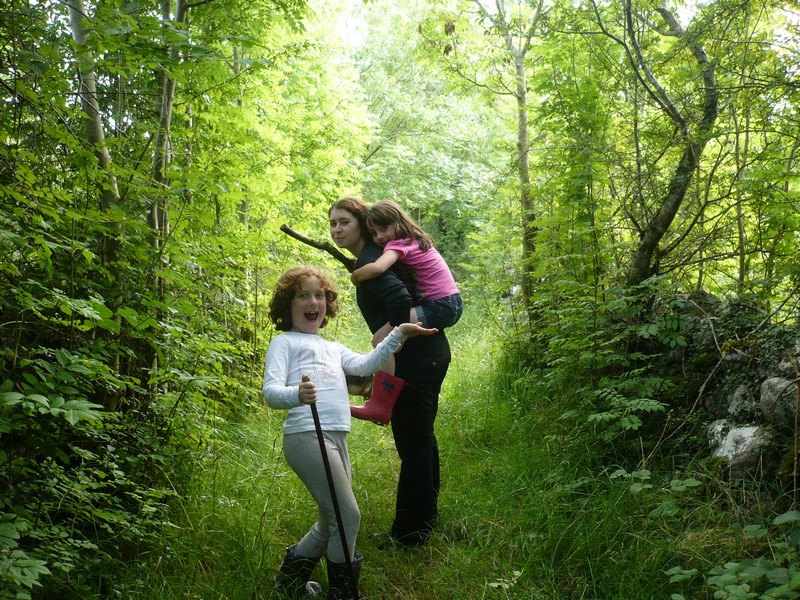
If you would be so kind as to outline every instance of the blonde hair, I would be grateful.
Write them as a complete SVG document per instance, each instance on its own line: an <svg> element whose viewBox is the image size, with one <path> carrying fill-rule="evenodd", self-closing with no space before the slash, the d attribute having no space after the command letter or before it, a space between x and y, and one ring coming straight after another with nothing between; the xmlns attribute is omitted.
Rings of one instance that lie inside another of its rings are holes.
<svg viewBox="0 0 800 600"><path fill-rule="evenodd" d="M412 238L417 240L422 251L426 251L434 246L433 239L396 203L390 200L381 200L367 207L364 222L368 230L381 226L395 225L398 238Z"/></svg>
<svg viewBox="0 0 800 600"><path fill-rule="evenodd" d="M299 266L288 270L277 281L273 295L269 305L269 317L279 331L290 331L293 326L291 315L291 302L297 293L301 291L301 286L308 278L315 277L320 281L321 286L325 293L326 303L326 314L320 326L325 327L329 318L334 317L338 311L337 293L332 279L320 269L308 266Z"/></svg>

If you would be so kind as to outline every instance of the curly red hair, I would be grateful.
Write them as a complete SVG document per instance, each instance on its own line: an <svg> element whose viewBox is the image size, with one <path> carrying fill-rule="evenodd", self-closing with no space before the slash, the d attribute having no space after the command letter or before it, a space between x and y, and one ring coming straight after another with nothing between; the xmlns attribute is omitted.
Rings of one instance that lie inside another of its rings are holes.
<svg viewBox="0 0 800 600"><path fill-rule="evenodd" d="M300 290L303 283L308 278L315 277L319 280L326 297L326 315L320 327L325 326L330 318L334 317L338 311L338 294L335 288L333 280L325 273L319 269L307 266L300 266L290 269L281 275L276 284L272 299L269 305L269 317L279 331L287 332L291 330L293 326L291 315L291 301Z"/></svg>

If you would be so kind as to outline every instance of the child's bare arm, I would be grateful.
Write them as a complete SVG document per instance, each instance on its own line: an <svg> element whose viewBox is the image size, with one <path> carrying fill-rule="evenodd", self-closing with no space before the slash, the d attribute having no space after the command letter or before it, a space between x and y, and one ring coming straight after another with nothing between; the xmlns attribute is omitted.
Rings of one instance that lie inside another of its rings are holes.
<svg viewBox="0 0 800 600"><path fill-rule="evenodd" d="M400 258L400 253L393 250L386 250L376 261L367 264L355 270L351 275L351 281L354 285L358 285L366 280L377 278L388 270Z"/></svg>

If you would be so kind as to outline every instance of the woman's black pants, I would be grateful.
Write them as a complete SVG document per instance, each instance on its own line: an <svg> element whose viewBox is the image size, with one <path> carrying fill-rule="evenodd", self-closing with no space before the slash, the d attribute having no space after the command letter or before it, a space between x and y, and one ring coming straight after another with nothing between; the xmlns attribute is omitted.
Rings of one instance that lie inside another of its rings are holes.
<svg viewBox="0 0 800 600"><path fill-rule="evenodd" d="M395 517L390 533L400 543L406 545L418 545L426 542L436 522L440 484L439 451L434 429L434 423L437 415L439 394L451 360L450 347L445 335L441 333L433 336L422 336L408 340L396 357L396 374L407 382L394 408L392 419L392 428L396 447L401 463L397 492Z"/></svg>

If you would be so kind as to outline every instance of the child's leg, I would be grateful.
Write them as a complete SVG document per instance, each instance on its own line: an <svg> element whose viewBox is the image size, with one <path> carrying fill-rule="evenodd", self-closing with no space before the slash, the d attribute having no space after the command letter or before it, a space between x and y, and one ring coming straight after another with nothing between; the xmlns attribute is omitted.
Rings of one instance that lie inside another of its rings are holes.
<svg viewBox="0 0 800 600"><path fill-rule="evenodd" d="M420 322L424 328L439 328L434 318L435 314L433 310L433 301L428 301L412 307L410 313L410 322L415 323Z"/></svg>
<svg viewBox="0 0 800 600"><path fill-rule="evenodd" d="M379 343L390 333L393 328L387 323L373 335L373 347ZM380 370L390 375L394 375L396 366L395 359L393 355L381 368ZM410 311L410 323L418 323L418 321L416 309L412 307Z"/></svg>
<svg viewBox="0 0 800 600"><path fill-rule="evenodd" d="M405 385L405 380L395 377L396 362L393 355L388 359L374 376L371 396L363 406L350 406L350 413L353 418L370 421L384 426L389 424L394 406ZM394 328L388 323L374 333L372 344L376 347Z"/></svg>
<svg viewBox="0 0 800 600"><path fill-rule="evenodd" d="M373 336L372 343L373 347L377 346L382 340L386 338L393 328L388 322L377 331ZM381 368L380 370L393 376L395 372L395 360L393 355Z"/></svg>
<svg viewBox="0 0 800 600"><path fill-rule="evenodd" d="M381 368L380 370L390 375L394 375L396 366L394 356L393 356L387 360Z"/></svg>
<svg viewBox="0 0 800 600"><path fill-rule="evenodd" d="M440 299L425 301L412 308L412 322L421 322L423 327L440 329L440 331L455 324L461 317L463 310L463 305L460 294L455 295Z"/></svg>
<svg viewBox="0 0 800 600"><path fill-rule="evenodd" d="M301 479L317 503L318 512L317 521L297 545L297 550L301 555L313 557L325 555L337 562L346 562L329 486L316 432L315 431L284 435L284 454L290 467ZM353 557L361 519L360 511L352 489L352 474L345 432L325 432L324 441L346 537L349 554Z"/></svg>

